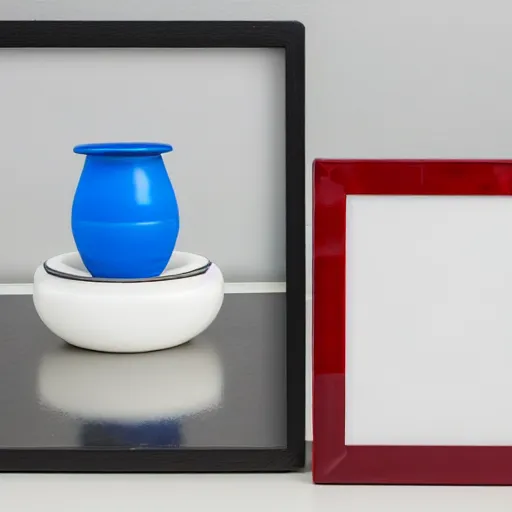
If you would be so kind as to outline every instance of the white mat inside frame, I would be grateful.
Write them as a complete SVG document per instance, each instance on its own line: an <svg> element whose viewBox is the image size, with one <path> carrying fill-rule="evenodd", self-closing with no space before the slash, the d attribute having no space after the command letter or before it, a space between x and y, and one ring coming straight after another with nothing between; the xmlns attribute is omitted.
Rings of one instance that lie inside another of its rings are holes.
<svg viewBox="0 0 512 512"><path fill-rule="evenodd" d="M512 445L512 407L508 401L512 380L512 198L496 196L355 196L347 196L346 325L346 442L350 445Z"/></svg>

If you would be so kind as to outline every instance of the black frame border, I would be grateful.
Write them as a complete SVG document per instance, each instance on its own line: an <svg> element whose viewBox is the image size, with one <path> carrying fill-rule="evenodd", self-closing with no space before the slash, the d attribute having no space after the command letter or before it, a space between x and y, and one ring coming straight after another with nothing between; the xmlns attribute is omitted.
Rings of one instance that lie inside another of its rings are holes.
<svg viewBox="0 0 512 512"><path fill-rule="evenodd" d="M305 27L296 21L0 21L0 49L11 48L283 48L285 52L286 100L286 250L287 354L286 373L287 395L287 447L282 449L240 449L138 450L118 448L98 449L0 449L0 472L278 472L299 469L304 466L305 452L305 168Z"/></svg>

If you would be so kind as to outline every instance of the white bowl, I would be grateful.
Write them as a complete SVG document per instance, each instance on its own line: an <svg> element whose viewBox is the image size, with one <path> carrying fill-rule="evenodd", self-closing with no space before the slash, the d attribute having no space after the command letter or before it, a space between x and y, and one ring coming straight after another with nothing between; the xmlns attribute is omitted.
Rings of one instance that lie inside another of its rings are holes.
<svg viewBox="0 0 512 512"><path fill-rule="evenodd" d="M78 253L70 253L48 260L47 264L59 272L63 271L69 277L59 277L49 274L43 263L35 272L33 297L36 310L44 324L55 334L72 345L96 351L124 353L143 352L165 349L185 343L205 330L216 317L222 305L224 282L221 270L212 262L202 274L194 275L193 270L209 260L191 253L175 252L162 276L156 279L130 282L107 281L95 280L86 272Z"/></svg>
<svg viewBox="0 0 512 512"><path fill-rule="evenodd" d="M200 336L190 343L174 349L142 354L108 354L81 350L63 345L44 355L39 367L38 378L38 392L41 402L50 407L76 418L92 421L140 423L164 419L178 419L215 409L221 404L223 388L223 371L220 358L209 339Z"/></svg>

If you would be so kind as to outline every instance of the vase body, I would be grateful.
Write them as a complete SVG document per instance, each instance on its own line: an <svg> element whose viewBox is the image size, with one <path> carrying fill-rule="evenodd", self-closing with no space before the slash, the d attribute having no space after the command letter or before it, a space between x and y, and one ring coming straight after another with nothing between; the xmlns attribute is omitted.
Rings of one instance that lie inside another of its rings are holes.
<svg viewBox="0 0 512 512"><path fill-rule="evenodd" d="M72 231L76 245L84 264L92 276L106 278L146 278L158 276L164 271L174 249L179 231L179 212L175 194L161 155L173 149L164 144L138 143L83 144L74 148L75 153L87 155L74 198L72 209Z"/></svg>

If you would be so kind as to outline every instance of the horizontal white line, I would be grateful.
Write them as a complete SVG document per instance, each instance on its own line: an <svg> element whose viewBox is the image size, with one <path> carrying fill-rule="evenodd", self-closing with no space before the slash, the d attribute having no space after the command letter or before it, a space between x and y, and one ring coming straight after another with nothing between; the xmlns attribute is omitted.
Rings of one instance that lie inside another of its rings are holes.
<svg viewBox="0 0 512 512"><path fill-rule="evenodd" d="M33 287L32 283L21 283L19 284L0 284L0 295L23 295L32 294Z"/></svg>
<svg viewBox="0 0 512 512"><path fill-rule="evenodd" d="M282 293L286 292L286 283L276 282L264 282L258 283L251 282L249 283L225 283L225 294L234 293ZM16 283L14 284L0 284L0 295L23 295L32 294L33 288L32 283Z"/></svg>
<svg viewBox="0 0 512 512"><path fill-rule="evenodd" d="M282 293L286 292L286 283L268 283L265 282L261 283L225 283L225 293ZM0 284L0 295L21 295L32 294L33 285L30 283L17 283L15 284ZM306 301L312 301L312 294L308 293L306 295Z"/></svg>
<svg viewBox="0 0 512 512"><path fill-rule="evenodd" d="M278 282L264 282L260 283L225 283L225 293L282 293L286 292L286 283Z"/></svg>

